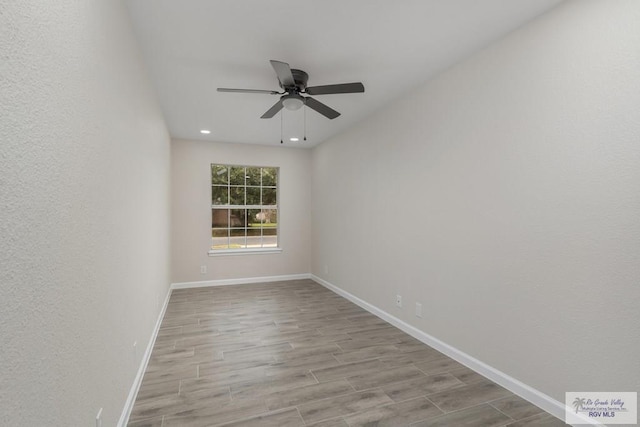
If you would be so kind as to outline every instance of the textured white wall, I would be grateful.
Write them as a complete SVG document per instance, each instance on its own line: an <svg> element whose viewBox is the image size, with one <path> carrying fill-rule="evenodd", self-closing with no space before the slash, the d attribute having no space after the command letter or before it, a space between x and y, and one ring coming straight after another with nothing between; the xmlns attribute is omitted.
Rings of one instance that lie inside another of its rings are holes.
<svg viewBox="0 0 640 427"><path fill-rule="evenodd" d="M453 68L342 135L313 149L312 272L453 346L563 402L565 391L594 390L636 391L640 389L640 286L640 1L570 1ZM415 301L423 304L424 317L420 320L413 315ZM404 296L404 309L395 308L395 294Z"/></svg>
<svg viewBox="0 0 640 427"><path fill-rule="evenodd" d="M172 187L172 279L173 283L273 276L306 273L310 272L310 259L311 151L303 149L198 141L174 140L171 145ZM208 252L211 245L211 186L210 167L213 163L280 167L279 200L279 241L283 251L279 253L223 256L209 257ZM207 274L200 274L201 265L207 265Z"/></svg>
<svg viewBox="0 0 640 427"><path fill-rule="evenodd" d="M0 343L0 424L6 426L92 426L98 409L103 407L103 426L113 426L117 422L160 309L157 301L166 295L169 283L169 189L170 153L169 138L133 39L126 13L120 1L0 1ZM137 341L138 352L134 355L133 342Z"/></svg>

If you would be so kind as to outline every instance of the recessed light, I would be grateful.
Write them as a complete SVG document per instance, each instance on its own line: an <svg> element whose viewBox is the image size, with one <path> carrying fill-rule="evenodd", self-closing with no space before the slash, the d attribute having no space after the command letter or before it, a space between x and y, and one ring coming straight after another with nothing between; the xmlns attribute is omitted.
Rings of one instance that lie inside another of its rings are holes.
<svg viewBox="0 0 640 427"><path fill-rule="evenodd" d="M211 132L210 130L206 130L202 129L204 130L200 130L200 133L203 134L210 134Z"/></svg>
<svg viewBox="0 0 640 427"><path fill-rule="evenodd" d="M292 137L291 139L290 137L290 141L294 142L298 142L299 140L300 139L296 137Z"/></svg>

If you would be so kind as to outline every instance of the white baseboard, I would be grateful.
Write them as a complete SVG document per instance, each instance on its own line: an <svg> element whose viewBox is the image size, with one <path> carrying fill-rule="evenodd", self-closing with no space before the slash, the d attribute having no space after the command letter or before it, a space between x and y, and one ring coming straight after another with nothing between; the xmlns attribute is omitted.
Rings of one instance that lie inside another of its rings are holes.
<svg viewBox="0 0 640 427"><path fill-rule="evenodd" d="M159 314L149 342L142 358L141 363L126 401L124 407L117 425L119 427L126 427L132 410L148 364L161 324L169 302L172 291L171 287L168 291L162 307Z"/></svg>
<svg viewBox="0 0 640 427"><path fill-rule="evenodd" d="M188 282L174 283L171 285L171 289L182 289L203 287L248 284L262 283L282 281L295 280L310 279L311 275L307 273L298 274L274 276L252 277L248 278L228 279L214 280L206 281Z"/></svg>
<svg viewBox="0 0 640 427"><path fill-rule="evenodd" d="M563 421L565 413L565 405L545 394L500 371L446 343L426 333L369 303L311 273L310 278L330 290L343 297L398 328L415 338L439 351L512 392ZM598 423L592 425L603 425Z"/></svg>
<svg viewBox="0 0 640 427"><path fill-rule="evenodd" d="M482 362L452 346L426 333L369 303L313 274L295 274L291 275L256 277L249 278L177 283L172 284L165 300L136 376L117 426L126 427L145 371L163 318L166 311L171 294L174 289L182 289L202 287L274 282L280 281L310 279L352 302L389 323L397 327L413 337L430 346L475 371L558 418L564 420L565 408L564 404L508 375ZM590 419L589 425L604 426Z"/></svg>

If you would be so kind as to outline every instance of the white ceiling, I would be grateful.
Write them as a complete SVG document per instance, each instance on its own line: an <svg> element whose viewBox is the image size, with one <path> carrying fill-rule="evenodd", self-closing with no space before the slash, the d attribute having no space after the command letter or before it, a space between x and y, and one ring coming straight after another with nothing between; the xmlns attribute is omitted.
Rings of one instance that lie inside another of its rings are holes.
<svg viewBox="0 0 640 427"><path fill-rule="evenodd" d="M304 109L297 111L284 110L283 123L285 144L291 146L313 146L340 132L459 61L558 4L559 0L183 0L127 0L128 7L171 134L175 138L278 145L281 138L281 113L270 119L259 119L278 99L276 95L219 93L217 87L279 90L278 80L268 60L280 60L309 73L309 86L362 81L366 93L314 96L343 114L331 121L312 110L306 112L307 142L288 142L291 136L302 136L304 129ZM211 129L211 135L199 134L201 129Z"/></svg>

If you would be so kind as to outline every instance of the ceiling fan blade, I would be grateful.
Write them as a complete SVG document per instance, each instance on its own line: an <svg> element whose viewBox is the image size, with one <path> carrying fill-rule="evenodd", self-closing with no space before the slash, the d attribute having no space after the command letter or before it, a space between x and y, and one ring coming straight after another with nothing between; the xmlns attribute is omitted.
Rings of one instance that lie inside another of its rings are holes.
<svg viewBox="0 0 640 427"><path fill-rule="evenodd" d="M283 108L283 105L282 100L280 100L275 104L261 116L262 119L266 119L271 118Z"/></svg>
<svg viewBox="0 0 640 427"><path fill-rule="evenodd" d="M267 90L245 89L222 88L217 88L217 91L220 92L242 93L250 93L271 94L280 94L279 92L275 91Z"/></svg>
<svg viewBox="0 0 640 427"><path fill-rule="evenodd" d="M295 82L290 68L289 64L280 61L272 60L270 62L276 73L280 82L282 87L286 87L295 86Z"/></svg>
<svg viewBox="0 0 640 427"><path fill-rule="evenodd" d="M306 89L306 93L313 95L338 94L345 93L360 93L365 91L363 84L359 82L353 83L338 84L308 87Z"/></svg>
<svg viewBox="0 0 640 427"><path fill-rule="evenodd" d="M305 98L305 104L309 107L321 114L330 119L334 119L340 115L340 113L336 111L324 104L310 97Z"/></svg>

